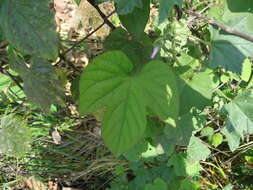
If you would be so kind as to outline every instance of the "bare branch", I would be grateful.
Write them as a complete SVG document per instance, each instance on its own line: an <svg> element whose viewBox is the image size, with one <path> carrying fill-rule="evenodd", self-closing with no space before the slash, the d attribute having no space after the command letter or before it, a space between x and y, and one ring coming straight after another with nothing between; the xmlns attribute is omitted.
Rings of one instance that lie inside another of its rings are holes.
<svg viewBox="0 0 253 190"><path fill-rule="evenodd" d="M117 29L116 28L110 21L107 16L103 13L99 7L95 2L95 0L87 0L97 11L100 15L106 24L113 30Z"/></svg>
<svg viewBox="0 0 253 190"><path fill-rule="evenodd" d="M182 9L184 13L191 15L197 18L205 20L210 24L218 26L220 28L228 33L238 36L246 40L253 42L253 37L247 34L243 33L228 26L214 19L210 18L207 17L193 11L186 9Z"/></svg>

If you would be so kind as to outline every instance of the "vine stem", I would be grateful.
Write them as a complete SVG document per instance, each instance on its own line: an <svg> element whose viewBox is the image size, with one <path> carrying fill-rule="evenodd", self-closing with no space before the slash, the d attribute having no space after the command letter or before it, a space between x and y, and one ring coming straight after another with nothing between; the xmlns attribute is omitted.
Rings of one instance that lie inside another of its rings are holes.
<svg viewBox="0 0 253 190"><path fill-rule="evenodd" d="M205 20L210 24L218 26L220 28L228 33L238 36L246 40L253 42L253 37L247 34L243 33L228 26L216 20L203 15L199 13L194 12L194 11L183 8L183 12L187 14L195 17L201 19Z"/></svg>

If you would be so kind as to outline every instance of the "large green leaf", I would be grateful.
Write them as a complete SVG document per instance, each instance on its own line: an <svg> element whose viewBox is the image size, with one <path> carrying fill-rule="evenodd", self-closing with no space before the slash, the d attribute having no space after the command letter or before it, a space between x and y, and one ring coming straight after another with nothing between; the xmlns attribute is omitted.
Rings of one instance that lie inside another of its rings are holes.
<svg viewBox="0 0 253 190"><path fill-rule="evenodd" d="M248 57L252 57L253 55L253 43L236 36L231 35L227 35L221 34L217 31L213 32L212 33L212 47L210 57L209 56L210 62L210 66L214 68L219 66L223 67L228 70L238 74L240 75L242 71L242 64L244 60Z"/></svg>
<svg viewBox="0 0 253 190"><path fill-rule="evenodd" d="M240 94L231 102L229 104L225 105L225 108L228 113L228 120L226 128L225 127L222 131L227 138L230 148L232 151L236 149L239 145L239 141L240 137L243 138L244 134L253 134L253 94L252 90L246 90Z"/></svg>
<svg viewBox="0 0 253 190"><path fill-rule="evenodd" d="M142 34L143 35L145 27L149 19L150 9L150 0L142 0L143 6L142 8L138 8L136 7L131 13L124 15L119 15L120 20L123 26L127 29L129 33L134 35L135 37L140 38Z"/></svg>
<svg viewBox="0 0 253 190"><path fill-rule="evenodd" d="M242 69L242 64L246 57L253 57L253 43L236 36L218 30L210 26L211 38L211 47L210 62L210 66L214 68L221 66L228 70L241 75ZM242 3L237 1L232 1L228 0L220 3L224 10L223 14L218 17L222 18L221 22L236 30L241 31L249 35L253 35L253 21L252 23L253 16L252 12L250 13L246 11L252 10L252 5L247 7L245 5L249 3L250 0L246 0Z"/></svg>
<svg viewBox="0 0 253 190"><path fill-rule="evenodd" d="M178 86L178 90L180 98L180 104L179 115L183 115L189 113L190 109L193 107L195 107L199 109L203 109L206 106L210 104L210 100L212 96L212 90L213 86L212 79L208 72L199 72L195 74L193 73L191 68L187 66L185 67L180 67L175 69L175 71L178 75L177 82Z"/></svg>
<svg viewBox="0 0 253 190"><path fill-rule="evenodd" d="M24 82L24 89L25 93L30 101L36 105L40 107L47 112L49 111L52 104L64 105L63 97L65 96L63 88L61 83L58 77L51 64L47 60L39 58L33 58L29 69L26 65L23 59L12 53L10 55L11 67L20 74Z"/></svg>
<svg viewBox="0 0 253 190"><path fill-rule="evenodd" d="M1 20L0 25L4 33L6 39L14 46L18 49L25 54L47 58L52 59L56 59L58 55L58 37L56 31L55 23L53 14L49 8L49 0L3 0L3 3L1 11Z"/></svg>
<svg viewBox="0 0 253 190"><path fill-rule="evenodd" d="M29 144L31 141L31 135L30 131L26 126L26 122L15 116L11 114L12 115L7 115L2 117L0 120L0 153L18 157L24 155L29 148Z"/></svg>
<svg viewBox="0 0 253 190"><path fill-rule="evenodd" d="M183 0L160 0L159 11L159 23L163 22L168 16L169 14L169 12L174 5L182 6Z"/></svg>
<svg viewBox="0 0 253 190"><path fill-rule="evenodd" d="M137 8L141 8L143 7L142 0L113 0L116 2L117 6L117 11L119 15L124 15L130 13L137 7Z"/></svg>
<svg viewBox="0 0 253 190"><path fill-rule="evenodd" d="M176 91L172 91L170 86L173 82L174 78L172 77L168 67L163 63L159 61L152 61L148 63L138 72L133 72L133 65L126 55L118 51L113 51L104 54L94 59L81 76L80 85L80 113L85 114L94 113L97 109L106 108L106 112L102 124L102 135L106 144L115 155L120 155L137 143L143 136L146 128L146 107L152 103L152 111L163 119L166 119L174 116L173 109L171 106L171 99L176 95ZM158 104L161 108L158 110ZM156 86L155 90L152 88Z"/></svg>

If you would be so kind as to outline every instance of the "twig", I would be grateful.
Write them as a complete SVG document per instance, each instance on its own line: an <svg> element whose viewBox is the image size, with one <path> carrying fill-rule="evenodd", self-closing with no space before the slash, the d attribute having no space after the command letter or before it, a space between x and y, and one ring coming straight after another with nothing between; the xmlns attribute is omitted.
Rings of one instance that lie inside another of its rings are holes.
<svg viewBox="0 0 253 190"><path fill-rule="evenodd" d="M95 2L95 0L87 0L97 11L100 15L106 24L113 30L117 29L116 28L110 21L107 16L103 13L99 7Z"/></svg>
<svg viewBox="0 0 253 190"><path fill-rule="evenodd" d="M238 36L246 40L253 42L253 37L250 36L246 34L232 28L214 19L210 18L207 17L193 11L186 9L182 8L184 9L182 9L184 13L191 15L197 18L205 20L210 24L216 25L216 26L220 27L220 28L228 33Z"/></svg>
<svg viewBox="0 0 253 190"><path fill-rule="evenodd" d="M80 44L91 36L101 28L102 28L104 24L106 24L105 20L102 24L101 24L95 29L90 33L87 35L81 40L76 43L71 47L62 53L62 55L64 55L71 51L73 49L77 46L80 45ZM116 10L115 10L111 12L107 17L108 18L116 12Z"/></svg>

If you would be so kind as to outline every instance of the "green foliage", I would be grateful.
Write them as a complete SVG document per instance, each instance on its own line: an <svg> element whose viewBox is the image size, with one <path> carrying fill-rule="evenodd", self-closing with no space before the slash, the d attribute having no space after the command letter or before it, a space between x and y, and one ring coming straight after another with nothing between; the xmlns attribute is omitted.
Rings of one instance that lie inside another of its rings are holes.
<svg viewBox="0 0 253 190"><path fill-rule="evenodd" d="M24 82L24 91L30 101L36 105L41 107L45 111L49 111L52 104L64 105L63 99L64 95L64 91L61 86L61 83L51 64L47 60L40 58L32 58L31 63L29 69L26 65L24 59L13 52L10 52L11 67L20 74Z"/></svg>
<svg viewBox="0 0 253 190"><path fill-rule="evenodd" d="M5 38L16 48L20 50L22 53L49 59L55 60L58 56L58 40L53 14L49 9L49 0L41 0L37 1L29 0L30 1L24 0L4 0L1 10L1 22L0 26L4 33Z"/></svg>
<svg viewBox="0 0 253 190"><path fill-rule="evenodd" d="M135 37L140 38L141 38L144 33L144 30L147 23L149 19L150 9L150 0L142 0L143 7L142 8L138 8L136 7L131 13L124 15L119 15L120 20L123 26L127 29L129 33L134 35Z"/></svg>
<svg viewBox="0 0 253 190"><path fill-rule="evenodd" d="M83 163L83 145L88 142L69 134L71 118L77 118L79 127L87 117L95 116L101 123L101 135L105 144L114 155L119 157L113 161L114 166L122 162L122 166L116 168L116 177L111 183L111 190L136 190L171 189L180 190L215 189L225 187L222 189L247 189L237 181L230 181L231 177L240 174L249 175L249 169L240 168L238 173L226 175L232 171L224 166L228 163L233 169L234 160L238 155L247 167L252 167L252 155L243 153L252 146L253 122L253 97L252 93L253 81L252 69L253 47L253 40L246 40L245 36L253 36L253 5L252 0L237 1L229 0L215 2L196 0L189 1L175 0L113 0L122 26L114 30L103 42L103 54L96 57L90 56L91 60L80 76L80 70L70 61L74 72L69 68L65 74L58 69L65 60L66 52L77 51L87 53L87 48L78 47L78 43L66 50L65 42L58 39L53 13L49 8L50 0L2 0L0 4L1 21L0 26L0 101L0 111L2 115L0 129L0 153L12 156L21 157L27 152L31 138L30 131L26 126L26 122L13 114L9 114L11 105L18 105L13 111L27 118L27 112L33 105L27 103L26 99L38 106L46 113L54 112L53 116L45 116L43 122L36 121L33 116L28 116L29 126L48 124L45 130L32 128L32 136L37 138L49 133L49 129L59 125L58 116L70 121L60 126L68 130L66 139L71 138L70 146L77 143L79 147L70 152L63 150L65 145L53 148L41 142L37 144L36 151L43 149L46 158L50 158L48 163L40 160L34 161L39 165L50 165L59 173L82 172L79 166ZM100 122L91 131L100 139ZM96 159L101 149L96 148L90 155ZM71 106L77 106L82 117L74 111ZM87 163L89 171L98 166ZM80 162L69 166L68 159ZM233 153L227 151L226 140L231 151L237 151ZM202 175L202 167L209 167L204 169L206 175ZM54 164L67 159L66 163ZM55 158L52 152L61 155ZM99 0L93 2L100 3L107 0ZM59 46L63 52L59 57ZM72 96L65 100L65 90L67 96ZM247 144L240 146L247 139ZM102 149L110 156L107 149ZM71 107L63 109L67 104ZM82 153L75 154L79 149ZM81 0L75 0L78 5ZM19 109L23 109L22 113L18 112ZM63 83L59 75L63 76ZM71 89L67 88L71 82ZM58 58L59 62L53 64ZM52 133L57 132L58 127ZM220 21L211 20L206 17Z"/></svg>
<svg viewBox="0 0 253 190"><path fill-rule="evenodd" d="M113 51L105 54L94 59L92 64L85 70L80 80L80 113L85 114L92 113L98 109L106 107L106 112L103 121L102 135L107 145L115 155L119 155L123 153L139 141L143 135L146 128L146 113L145 109L147 105L152 111L154 113L164 120L168 119L175 116L173 108L169 108L173 97L178 95L175 86L175 80L172 73L163 62L156 61L152 61L146 64L141 70L137 72L133 70L133 65L129 59L121 52ZM150 106L149 102L155 102L155 105ZM118 125L118 120L119 118L122 124Z"/></svg>
<svg viewBox="0 0 253 190"><path fill-rule="evenodd" d="M253 97L252 90L248 90L244 91L240 94L232 101L229 104L225 105L225 108L228 113L228 120L227 125L223 130L224 135L227 137L228 143L231 150L234 151L239 146L240 138L244 138L244 134L252 134L253 132L253 127L252 129L253 123L253 111L252 113L253 107Z"/></svg>
<svg viewBox="0 0 253 190"><path fill-rule="evenodd" d="M26 121L22 120L18 117L13 115L14 114L10 114L1 117L0 134L0 153L2 154L6 154L12 156L19 157L23 155L27 152L29 148L29 144L31 141L31 134L29 129L26 125Z"/></svg>
<svg viewBox="0 0 253 190"><path fill-rule="evenodd" d="M205 160L210 154L211 153L207 146L198 138L194 136L192 136L190 140L190 142L187 148L187 159L191 162L197 162L201 160Z"/></svg>
<svg viewBox="0 0 253 190"><path fill-rule="evenodd" d="M137 8L142 8L143 6L142 0L114 0L115 4L116 2L117 7L117 11L119 15L123 15L133 12L134 9Z"/></svg>
<svg viewBox="0 0 253 190"><path fill-rule="evenodd" d="M183 1L181 0L169 0L171 1L163 0L158 1L160 2L159 13L159 20L160 24L162 22L168 17L169 13L169 12L174 5L182 6Z"/></svg>

